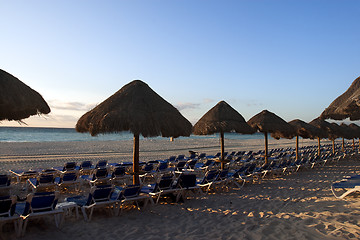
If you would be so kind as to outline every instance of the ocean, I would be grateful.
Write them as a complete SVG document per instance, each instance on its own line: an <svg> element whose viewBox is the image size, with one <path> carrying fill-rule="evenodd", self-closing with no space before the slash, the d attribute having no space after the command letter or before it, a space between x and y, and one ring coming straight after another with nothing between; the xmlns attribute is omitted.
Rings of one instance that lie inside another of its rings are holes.
<svg viewBox="0 0 360 240"><path fill-rule="evenodd" d="M81 141L111 141L132 140L134 135L130 132L126 132L107 134L101 134L97 136L93 137L88 133L79 133L73 128L46 128L24 127L0 127L0 142L58 142ZM262 133L257 133L250 135L245 135L234 133L225 133L225 138L228 139L263 139L264 137ZM199 136L191 135L190 138L200 139L219 138L219 134L212 134L214 135Z"/></svg>

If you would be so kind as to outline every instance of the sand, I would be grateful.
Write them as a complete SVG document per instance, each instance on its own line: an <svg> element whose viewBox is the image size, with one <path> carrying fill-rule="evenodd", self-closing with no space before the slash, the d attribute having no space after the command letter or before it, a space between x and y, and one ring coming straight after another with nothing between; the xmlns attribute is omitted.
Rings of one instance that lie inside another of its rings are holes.
<svg viewBox="0 0 360 240"><path fill-rule="evenodd" d="M360 156L345 159L338 163L305 170L278 178L265 179L260 183L247 184L241 189L235 188L215 193L207 194L186 200L184 203L152 205L141 211L134 209L124 211L119 217L114 217L100 211L96 211L91 222L86 222L81 218L67 217L61 229L57 229L52 218L30 222L24 239L129 239L292 239L360 239L360 199L352 196L344 200L337 199L331 194L330 186L333 182L340 179L345 175L360 174ZM89 159L95 162L99 159L105 159L112 162L131 161L132 151L132 141L122 142L77 142L55 143L1 143L0 150L1 171L17 168L60 166L65 162L72 160L79 161ZM219 144L217 140L196 141L181 139L170 142L166 140L145 140L140 142L141 160L164 159L171 155L188 154L189 149L210 154L218 152ZM226 140L226 151L258 150L263 148L263 141L257 140L240 141L236 140ZM270 140L270 148L293 146L294 140ZM13 239L14 236L9 226L2 234L2 239ZM301 144L316 144L316 141L304 140Z"/></svg>

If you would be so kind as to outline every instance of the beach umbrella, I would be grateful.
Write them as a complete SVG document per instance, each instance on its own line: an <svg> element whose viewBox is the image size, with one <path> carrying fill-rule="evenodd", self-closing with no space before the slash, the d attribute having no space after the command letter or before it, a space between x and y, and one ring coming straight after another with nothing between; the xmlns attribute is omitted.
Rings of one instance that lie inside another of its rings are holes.
<svg viewBox="0 0 360 240"><path fill-rule="evenodd" d="M341 129L342 145L342 150L345 151L345 143L344 139L350 139L354 140L355 137L355 133L352 128L348 127L350 126L344 123L341 123L339 127ZM354 141L353 142L353 150L354 148Z"/></svg>
<svg viewBox="0 0 360 240"><path fill-rule="evenodd" d="M40 94L19 80L19 79L3 70L0 69L0 121L5 120L10 120L20 121L33 115L47 114L51 111L48 105Z"/></svg>
<svg viewBox="0 0 360 240"><path fill-rule="evenodd" d="M93 109L83 115L78 121L75 128L79 132L88 132L93 136L103 133L116 133L124 131L130 131L134 136L133 159L133 164L134 184L139 184L139 135L146 137L153 137L157 136L168 137L190 136L192 129L191 123L174 107L155 92L145 83L139 80L135 80L124 86L118 91Z"/></svg>
<svg viewBox="0 0 360 240"><path fill-rule="evenodd" d="M341 95L334 100L322 113L320 116L321 118L326 119L330 118L336 120L341 120L345 119L349 117L351 121L352 120L360 120L360 76L354 80L350 87Z"/></svg>
<svg viewBox="0 0 360 240"><path fill-rule="evenodd" d="M244 134L252 134L256 131L247 124L244 118L234 109L228 104L224 101L221 101L218 103L206 113L202 116L200 120L194 125L193 130L194 135L208 135L216 133L220 133L221 151L221 167L224 168L224 132L234 132Z"/></svg>
<svg viewBox="0 0 360 240"><path fill-rule="evenodd" d="M359 138L359 147L360 145L360 127L357 125L353 123L352 123L350 124L349 125L349 126L352 130L354 135L353 142L353 150L355 147L354 138Z"/></svg>
<svg viewBox="0 0 360 240"><path fill-rule="evenodd" d="M265 164L269 163L268 162L268 138L267 134L269 133L273 133L273 136L277 139L279 139L281 134L282 138L283 137L290 139L294 137L295 136L295 132L292 126L289 124L284 120L275 114L269 111L265 110L262 111L254 116L247 122L250 126L263 133L264 133L265 141Z"/></svg>
<svg viewBox="0 0 360 240"><path fill-rule="evenodd" d="M338 137L336 131L335 131L333 126L328 122L320 118L317 118L308 123L320 129L321 130L320 133L317 137L318 141L318 155L320 155L321 151L321 144L320 140L323 138L328 138L333 141L333 152L334 150L334 140Z"/></svg>
<svg viewBox="0 0 360 240"><path fill-rule="evenodd" d="M299 119L296 119L289 122L288 123L293 126L294 129L296 134L296 159L297 161L299 157L298 150L299 140L299 136L306 139L307 138L313 139L317 137L320 133L320 129L303 121Z"/></svg>

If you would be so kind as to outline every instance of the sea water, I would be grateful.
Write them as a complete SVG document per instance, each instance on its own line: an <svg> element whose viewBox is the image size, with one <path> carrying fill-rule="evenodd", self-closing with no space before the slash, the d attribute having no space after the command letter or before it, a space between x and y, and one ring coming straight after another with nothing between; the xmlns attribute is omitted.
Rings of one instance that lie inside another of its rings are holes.
<svg viewBox="0 0 360 240"><path fill-rule="evenodd" d="M100 134L94 137L87 133L79 133L73 128L46 128L24 127L0 127L0 142L49 142L54 141L58 142L79 141L111 141L132 140L134 135L130 132L126 132L106 134ZM264 137L262 133L257 133L250 135L245 135L234 133L225 133L225 138L228 139L263 139ZM219 138L219 134L215 134L211 135L199 136L192 135L189 137L195 139L199 138L200 139Z"/></svg>

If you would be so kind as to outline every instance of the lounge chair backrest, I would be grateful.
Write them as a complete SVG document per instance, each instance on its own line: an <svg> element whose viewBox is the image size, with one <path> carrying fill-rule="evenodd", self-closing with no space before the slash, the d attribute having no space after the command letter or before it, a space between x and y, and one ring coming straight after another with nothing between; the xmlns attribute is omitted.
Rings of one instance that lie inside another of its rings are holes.
<svg viewBox="0 0 360 240"><path fill-rule="evenodd" d="M158 183L156 183L156 185L154 189L157 191L158 190L162 190L171 189L174 181L173 182L173 177L169 177L171 176L167 177L162 177Z"/></svg>
<svg viewBox="0 0 360 240"><path fill-rule="evenodd" d="M64 165L63 170L64 171L75 170L76 166L76 162L68 162Z"/></svg>
<svg viewBox="0 0 360 240"><path fill-rule="evenodd" d="M197 186L196 185L196 174L181 174L178 181L179 181L179 185L181 188L185 188L187 189L193 187Z"/></svg>
<svg viewBox="0 0 360 240"><path fill-rule="evenodd" d="M227 178L229 171L228 169L224 169L220 171L218 175L218 180L223 180Z"/></svg>
<svg viewBox="0 0 360 240"><path fill-rule="evenodd" d="M64 173L61 179L62 182L66 182L75 181L77 180L77 174L74 172L66 172L68 173Z"/></svg>
<svg viewBox="0 0 360 240"><path fill-rule="evenodd" d="M96 171L93 176L93 179L92 180L100 179L102 178L106 178L108 174L108 170L105 168L100 168L96 169Z"/></svg>
<svg viewBox="0 0 360 240"><path fill-rule="evenodd" d="M148 163L144 166L143 171L148 172L152 171L154 166L153 165L152 163Z"/></svg>
<svg viewBox="0 0 360 240"><path fill-rule="evenodd" d="M168 160L170 162L174 162L176 160L176 156L170 156Z"/></svg>
<svg viewBox="0 0 360 240"><path fill-rule="evenodd" d="M188 168L190 169L194 169L195 167L196 162L197 164L197 159L191 159L193 160L189 160L187 163Z"/></svg>
<svg viewBox="0 0 360 240"><path fill-rule="evenodd" d="M206 153L202 153L197 157L200 159L205 158L206 157Z"/></svg>
<svg viewBox="0 0 360 240"><path fill-rule="evenodd" d="M168 163L166 162L162 162L158 165L157 170L158 171L163 171L167 169L168 167Z"/></svg>
<svg viewBox="0 0 360 240"><path fill-rule="evenodd" d="M98 202L107 201L109 200L112 194L113 190L114 189L112 185L101 185L99 186L93 187L90 192L88 200L86 204L87 205Z"/></svg>
<svg viewBox="0 0 360 240"><path fill-rule="evenodd" d="M40 175L39 175L38 179L37 184L41 184L52 183L54 180L54 175L52 174L42 174Z"/></svg>
<svg viewBox="0 0 360 240"><path fill-rule="evenodd" d="M0 175L0 187L6 187L10 185L11 179L8 175Z"/></svg>
<svg viewBox="0 0 360 240"><path fill-rule="evenodd" d="M178 160L176 161L183 160L185 159L185 155L178 155L179 156L175 159Z"/></svg>
<svg viewBox="0 0 360 240"><path fill-rule="evenodd" d="M123 189L120 195L120 198L123 199L137 197L139 194L141 189L140 185L128 185L127 187Z"/></svg>
<svg viewBox="0 0 360 240"><path fill-rule="evenodd" d="M107 160L102 160L98 161L98 162L95 167L96 168L105 168L107 165Z"/></svg>
<svg viewBox="0 0 360 240"><path fill-rule="evenodd" d="M80 169L88 169L92 167L92 162L90 161L83 161L80 166Z"/></svg>
<svg viewBox="0 0 360 240"><path fill-rule="evenodd" d="M22 214L24 216L28 215L28 214L37 212L50 211L54 209L57 203L57 197L55 192L43 192L39 193L29 194L26 201L25 208Z"/></svg>
<svg viewBox="0 0 360 240"><path fill-rule="evenodd" d="M211 182L215 180L216 180L216 179L218 175L218 170L209 170L211 171L207 171L201 183L202 183L202 184Z"/></svg>
<svg viewBox="0 0 360 240"><path fill-rule="evenodd" d="M16 196L1 196L0 199L0 217L8 217L13 216L14 212L15 214L16 202Z"/></svg>
<svg viewBox="0 0 360 240"><path fill-rule="evenodd" d="M114 170L112 174L112 177L116 177L123 176L126 174L126 168L122 166L117 166Z"/></svg>
<svg viewBox="0 0 360 240"><path fill-rule="evenodd" d="M178 161L175 167L175 170L179 171L183 171L182 170L185 166L186 165L186 161Z"/></svg>

